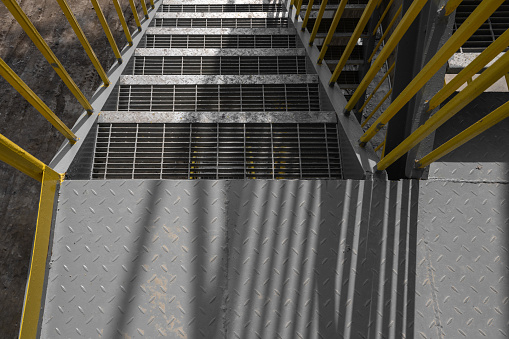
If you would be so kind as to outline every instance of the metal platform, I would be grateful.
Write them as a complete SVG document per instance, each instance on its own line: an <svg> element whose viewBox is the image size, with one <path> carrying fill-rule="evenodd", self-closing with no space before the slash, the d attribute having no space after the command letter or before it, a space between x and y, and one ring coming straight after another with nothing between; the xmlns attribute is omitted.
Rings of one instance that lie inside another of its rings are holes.
<svg viewBox="0 0 509 339"><path fill-rule="evenodd" d="M509 333L507 320L509 311L507 232L509 221L507 185L459 183L432 181L311 181L253 180L249 181L96 180L63 182L60 192L40 338L80 337L115 338L169 337L174 338L469 338L503 338Z"/></svg>

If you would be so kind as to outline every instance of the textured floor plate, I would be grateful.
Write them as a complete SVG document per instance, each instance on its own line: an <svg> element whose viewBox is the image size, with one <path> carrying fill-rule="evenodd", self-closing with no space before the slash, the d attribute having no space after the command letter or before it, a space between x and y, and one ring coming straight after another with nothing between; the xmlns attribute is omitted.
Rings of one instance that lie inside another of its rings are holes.
<svg viewBox="0 0 509 339"><path fill-rule="evenodd" d="M508 332L507 315L509 311L507 233L509 222L507 185L404 181L397 182L361 181L287 181L279 180L223 181L120 180L116 181L66 181L60 192L41 334L42 338L86 337L103 338L145 337L196 338L459 338L503 338Z"/></svg>

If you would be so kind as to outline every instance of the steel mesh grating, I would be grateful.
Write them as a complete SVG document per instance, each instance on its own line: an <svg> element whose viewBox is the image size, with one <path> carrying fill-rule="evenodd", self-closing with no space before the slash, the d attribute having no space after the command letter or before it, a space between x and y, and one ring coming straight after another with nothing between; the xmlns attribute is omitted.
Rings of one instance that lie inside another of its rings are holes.
<svg viewBox="0 0 509 339"><path fill-rule="evenodd" d="M223 112L289 111L320 111L318 83L306 83L304 84L243 84L221 85L119 85L117 97L112 95L102 110L117 111L153 111L176 112L186 111L201 112L208 112L212 111Z"/></svg>
<svg viewBox="0 0 509 339"><path fill-rule="evenodd" d="M283 27L284 28L288 27L288 18L156 18L151 22L151 27L168 27L191 28L279 28Z"/></svg>
<svg viewBox="0 0 509 339"><path fill-rule="evenodd" d="M139 47L152 48L245 48L296 48L296 35L163 35L147 34L143 39Z"/></svg>
<svg viewBox="0 0 509 339"><path fill-rule="evenodd" d="M197 5L168 5L164 4L160 6L158 12L282 12L286 9L280 4L235 4L211 5L207 4Z"/></svg>
<svg viewBox="0 0 509 339"><path fill-rule="evenodd" d="M342 179L337 125L333 123L295 124L238 124L218 123L196 124L122 124L100 123L98 127L98 133L92 175L93 179Z"/></svg>
<svg viewBox="0 0 509 339"><path fill-rule="evenodd" d="M259 75L282 74L306 74L306 65L305 56L135 56L134 61L129 63L123 74L136 75Z"/></svg>
<svg viewBox="0 0 509 339"><path fill-rule="evenodd" d="M460 48L460 52L481 52L485 49L496 39L506 31L509 27L509 1L505 1L481 26ZM463 1L456 10L455 18L454 31L455 31L464 23L467 18L476 8L479 4L479 1Z"/></svg>

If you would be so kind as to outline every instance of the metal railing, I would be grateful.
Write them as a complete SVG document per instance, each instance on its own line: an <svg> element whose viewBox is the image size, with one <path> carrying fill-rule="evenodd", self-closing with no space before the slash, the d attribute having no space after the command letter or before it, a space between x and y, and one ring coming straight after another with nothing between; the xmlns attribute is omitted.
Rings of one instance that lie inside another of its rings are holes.
<svg viewBox="0 0 509 339"><path fill-rule="evenodd" d="M48 251L56 191L58 186L64 180L64 174L59 173L26 151L0 133L0 160L40 182L41 186L37 221L31 259L29 275L26 290L19 334L19 338L35 338L37 334L44 284ZM78 87L51 49L19 5L15 0L2 0L3 3L31 40L81 105L89 116L95 113L93 106ZM0 57L0 75L10 84L47 120L66 138L69 146L75 145L79 139L73 131L61 121L58 117L12 69ZM72 28L103 83L100 87L108 87L111 83L107 73L102 66L69 6L66 0L57 0L62 11ZM119 65L123 62L122 55L113 36L100 6L97 0L91 0L93 7ZM121 7L118 0L113 0L117 13L129 46L133 46L133 38L130 32ZM134 0L130 0L130 5L138 30L141 31L142 25L139 19ZM140 0L145 19L149 19L149 12L145 0ZM150 0L151 10L155 10L154 0Z"/></svg>
<svg viewBox="0 0 509 339"><path fill-rule="evenodd" d="M429 113L438 107L465 83L466 87L386 155L382 154L382 158L377 164L375 170L381 171L386 169L409 151L494 83L506 74L509 66L509 54L504 54L473 81L472 76L478 72L509 46L509 32L507 31L499 37L469 65L429 100L425 102ZM392 98L392 102L375 120L359 139L359 146L364 147L414 97L447 62L450 58L504 2L503 0L483 0L465 21L441 47L406 87L396 96ZM368 60L371 64L357 88L346 104L344 112L347 116L351 111L362 112L394 68L393 63L360 108L356 110L356 106L364 97L369 86L381 69L395 51L403 37L428 2L427 0L414 0L399 19L403 7L398 8L386 27L385 32ZM420 159L415 159L415 169L422 169L463 144L477 135L509 116L507 102L472 126ZM346 64L354 47L358 44L361 35L370 19L378 20L373 35L386 19L394 4L393 0L389 1L380 17L375 18L373 14L376 8L383 2L379 0L369 0L347 45L329 80L329 85L334 86ZM347 1L341 0L324 41L318 58L315 62L320 65L343 14ZM302 20L298 15L301 11L302 1L297 0L290 5L297 17L296 21L303 20L302 31L306 31L306 25L312 11L313 0L310 0ZM323 0L310 35L309 44L313 45L328 1ZM448 0L437 15L444 17L449 16L461 4L461 0ZM362 128L374 117L376 112L392 93L391 88L362 123ZM385 146L385 140L375 148L376 151ZM377 57L373 57L385 41Z"/></svg>

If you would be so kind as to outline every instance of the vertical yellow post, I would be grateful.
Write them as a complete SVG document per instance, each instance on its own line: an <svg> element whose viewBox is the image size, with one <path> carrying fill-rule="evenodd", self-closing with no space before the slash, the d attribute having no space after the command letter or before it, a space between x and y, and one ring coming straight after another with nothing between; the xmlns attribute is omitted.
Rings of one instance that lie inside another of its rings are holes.
<svg viewBox="0 0 509 339"><path fill-rule="evenodd" d="M322 0L317 17L314 24L313 29L310 36L309 45L312 45L313 43L319 28L325 9L327 5L328 0Z"/></svg>
<svg viewBox="0 0 509 339"><path fill-rule="evenodd" d="M35 108L60 132L73 144L79 139L76 136L49 108L22 80L0 57L0 75L6 79L31 105Z"/></svg>
<svg viewBox="0 0 509 339"><path fill-rule="evenodd" d="M64 67L55 55L34 26L15 0L1 0L32 41L55 71L87 112L92 113L93 109L91 105L78 87L67 72Z"/></svg>
<svg viewBox="0 0 509 339"><path fill-rule="evenodd" d="M463 44L475 32L505 0L483 0L470 15L466 20L423 68L397 97L364 134L359 141L361 147L365 146L368 141L395 115L399 112L402 107L412 99L415 95Z"/></svg>
<svg viewBox="0 0 509 339"><path fill-rule="evenodd" d="M309 0L309 1L305 15L304 19L303 20L301 30L304 31L305 31L310 14L311 13L314 2L314 0Z"/></svg>
<svg viewBox="0 0 509 339"><path fill-rule="evenodd" d="M147 20L149 18L148 11L145 1L146 0L141 0L141 3L144 15Z"/></svg>
<svg viewBox="0 0 509 339"><path fill-rule="evenodd" d="M102 80L105 86L108 86L110 83L106 73L100 63L90 44L80 26L71 10L68 5L67 0L56 0L62 10L68 21L78 38L89 58Z"/></svg>
<svg viewBox="0 0 509 339"><path fill-rule="evenodd" d="M108 24L105 18L101 8L98 2L98 0L91 0L92 3L95 11L108 40L111 47L115 56L119 63L122 63L122 58L120 52L112 34Z"/></svg>
<svg viewBox="0 0 509 339"><path fill-rule="evenodd" d="M372 33L372 35L375 35L382 22L390 9L394 1L395 0L390 0L380 18Z"/></svg>
<svg viewBox="0 0 509 339"><path fill-rule="evenodd" d="M327 35L323 42L319 56L317 62L317 64L321 64L326 53L329 45L336 30L338 24L340 20L346 6L347 2L347 0L341 0L341 1L337 9Z"/></svg>
<svg viewBox="0 0 509 339"><path fill-rule="evenodd" d="M44 284L49 243L52 223L56 189L60 181L60 175L47 166L42 175L42 181L37 221L31 259L29 275L26 289L19 335L19 339L28 339L36 338L37 334Z"/></svg>
<svg viewBox="0 0 509 339"><path fill-rule="evenodd" d="M378 1L374 0L369 0L368 4L367 4L351 37L340 59L330 80L329 84L336 82L340 74L347 62L362 33L378 3Z"/></svg>
<svg viewBox="0 0 509 339"><path fill-rule="evenodd" d="M131 9L135 20L135 22L138 28L138 31L140 31L142 30L140 21L138 15L135 3L134 4L134 0L129 0Z"/></svg>
<svg viewBox="0 0 509 339"><path fill-rule="evenodd" d="M118 0L113 0L114 5L118 16L120 21L123 28L124 33L128 42L129 46L133 45L132 37L129 31L129 29L125 20L125 18L123 14L122 9L120 5Z"/></svg>

